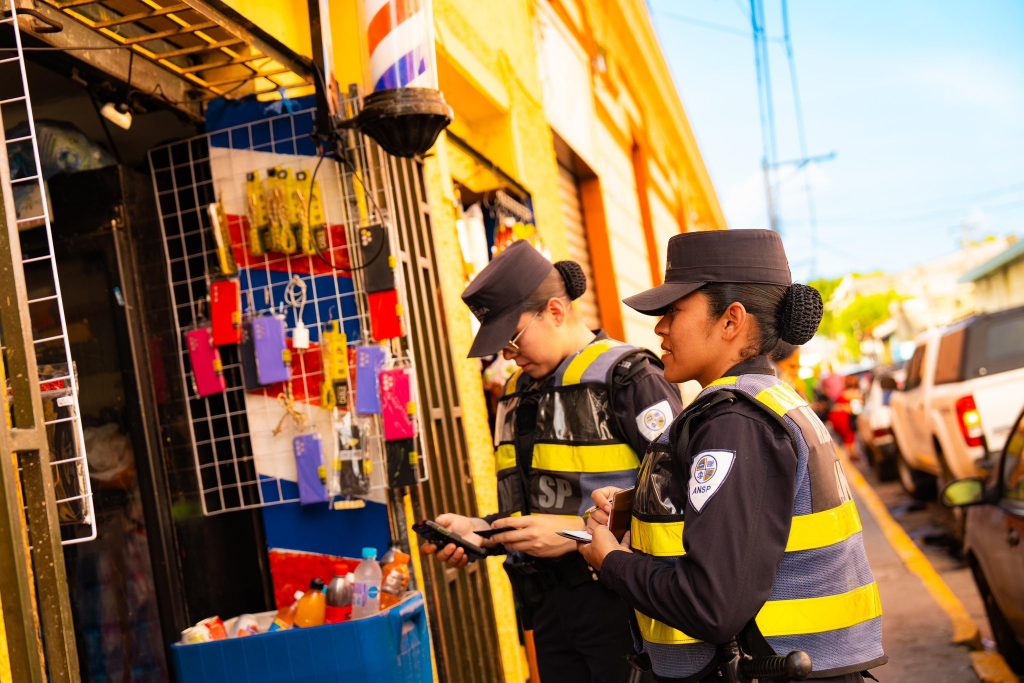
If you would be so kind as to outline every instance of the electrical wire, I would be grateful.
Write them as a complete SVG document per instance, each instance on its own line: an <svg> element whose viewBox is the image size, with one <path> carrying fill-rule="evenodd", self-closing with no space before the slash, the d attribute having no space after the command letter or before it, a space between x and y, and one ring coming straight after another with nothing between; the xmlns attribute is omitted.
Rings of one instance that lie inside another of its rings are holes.
<svg viewBox="0 0 1024 683"><path fill-rule="evenodd" d="M762 159L762 169L764 176L767 206L770 228L774 230L779 230L779 217L775 199L776 185L773 177L777 166L777 145L775 131L775 118L767 47L765 40L765 25L763 0L750 0L750 13L754 47L755 67L757 79L760 123L762 131L763 154Z"/></svg>

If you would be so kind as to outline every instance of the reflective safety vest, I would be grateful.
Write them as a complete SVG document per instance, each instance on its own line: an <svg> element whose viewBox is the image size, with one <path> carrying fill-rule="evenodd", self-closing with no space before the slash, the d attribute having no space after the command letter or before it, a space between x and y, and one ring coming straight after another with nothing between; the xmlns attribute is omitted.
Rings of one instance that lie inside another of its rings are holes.
<svg viewBox="0 0 1024 683"><path fill-rule="evenodd" d="M769 645L778 655L801 649L811 655L815 677L858 672L885 662L881 638L881 602L863 545L861 522L829 433L804 400L791 387L774 376L753 374L721 378L709 385L680 417L670 433L680 443L672 444L668 430L649 449L640 472L634 498L631 543L634 550L672 562L684 555L684 517L689 471L681 472L672 455L680 445L684 449L695 421L716 399L751 400L786 427L793 441L798 460L791 529L785 552L776 572L771 594L755 617L755 623ZM697 675L710 667L716 648L637 611L638 627L657 675L680 678ZM757 453L738 454L734 467L744 467L743 458L757 458Z"/></svg>
<svg viewBox="0 0 1024 683"><path fill-rule="evenodd" d="M550 380L537 387L520 369L508 381L498 405L495 432L496 464L500 510L506 513L540 513L578 516L592 505L591 491L604 486L632 487L640 461L639 455L622 438L611 403L610 389L615 368L629 356L649 353L615 340L606 339L593 342L561 363ZM517 419L522 411L531 410L536 409L536 420L525 419L518 441L533 441L532 450L521 457L528 460L521 468L517 462Z"/></svg>

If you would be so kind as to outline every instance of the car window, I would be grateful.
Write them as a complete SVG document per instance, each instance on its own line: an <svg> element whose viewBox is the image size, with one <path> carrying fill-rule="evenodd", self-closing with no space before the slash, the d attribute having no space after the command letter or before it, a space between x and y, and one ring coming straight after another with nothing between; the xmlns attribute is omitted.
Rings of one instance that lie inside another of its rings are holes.
<svg viewBox="0 0 1024 683"><path fill-rule="evenodd" d="M942 384L962 381L963 353L965 335L965 330L961 329L943 336L939 342L934 380L935 384Z"/></svg>
<svg viewBox="0 0 1024 683"><path fill-rule="evenodd" d="M1016 425L1007 443L1002 469L1004 480L1004 498L1018 502L1024 503L1024 456L1024 417Z"/></svg>
<svg viewBox="0 0 1024 683"><path fill-rule="evenodd" d="M925 346L920 344L915 350L908 365L907 376L904 389L909 390L919 386L921 379L921 367L923 359Z"/></svg>
<svg viewBox="0 0 1024 683"><path fill-rule="evenodd" d="M1024 367L1024 345L1020 341L1024 336L1024 307L984 318L971 326L968 334L967 349L965 360L965 374L968 379L1011 370Z"/></svg>

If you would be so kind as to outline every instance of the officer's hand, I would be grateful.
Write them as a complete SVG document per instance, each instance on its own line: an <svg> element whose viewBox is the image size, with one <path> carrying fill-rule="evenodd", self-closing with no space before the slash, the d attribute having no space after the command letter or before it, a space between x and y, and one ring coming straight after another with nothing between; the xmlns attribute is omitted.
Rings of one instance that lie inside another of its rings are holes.
<svg viewBox="0 0 1024 683"><path fill-rule="evenodd" d="M506 527L510 531L492 536L491 540L504 546L507 550L523 552L535 557L558 557L576 550L576 542L557 535L560 530L579 530L583 528L582 518L554 515L538 514L518 517L509 517L495 520L491 527Z"/></svg>
<svg viewBox="0 0 1024 683"><path fill-rule="evenodd" d="M607 555L615 551L632 552L629 545L630 535L627 531L621 544L606 526L598 526L591 531L593 540L588 544L578 543L580 553L592 568L600 570Z"/></svg>
<svg viewBox="0 0 1024 683"><path fill-rule="evenodd" d="M482 546L486 540L474 533L474 529L484 529L488 526L485 520L478 518L471 518L456 514L446 513L436 517L436 522L470 542ZM469 558L463 549L454 544L450 543L441 548L432 543L426 542L421 546L421 553L436 555L437 559L453 567L458 568L464 567L469 562Z"/></svg>
<svg viewBox="0 0 1024 683"><path fill-rule="evenodd" d="M607 525L611 509L611 500L615 493L623 489L619 487L611 486L601 488L597 489L592 492L592 498L595 504L595 509L589 516L590 520L594 520L598 524L603 525Z"/></svg>

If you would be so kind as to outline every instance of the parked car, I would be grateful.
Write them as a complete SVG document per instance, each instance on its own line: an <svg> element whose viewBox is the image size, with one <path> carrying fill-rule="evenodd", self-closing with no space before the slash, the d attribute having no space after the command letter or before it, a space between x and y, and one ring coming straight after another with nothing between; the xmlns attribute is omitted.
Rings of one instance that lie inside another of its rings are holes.
<svg viewBox="0 0 1024 683"><path fill-rule="evenodd" d="M934 495L936 477L945 482L983 474L991 465L992 451L1004 442L1015 417L1024 403L1024 306L994 313L979 315L922 336L908 365L904 390L892 396L891 404L893 430L900 450L899 469L901 483L917 499L931 499Z"/></svg>
<svg viewBox="0 0 1024 683"><path fill-rule="evenodd" d="M875 369L865 396L863 408L857 420L858 440L861 448L880 481L891 481L898 477L899 449L892 432L890 400L892 396L898 389L905 377L904 369L896 367L880 367Z"/></svg>
<svg viewBox="0 0 1024 683"><path fill-rule="evenodd" d="M1020 543L1024 532L1024 412L1021 412L997 464L987 481L980 478L970 478L952 482L942 491L942 502L950 507L967 508L964 550L979 590L999 649L1012 668L1024 673L1024 546Z"/></svg>

